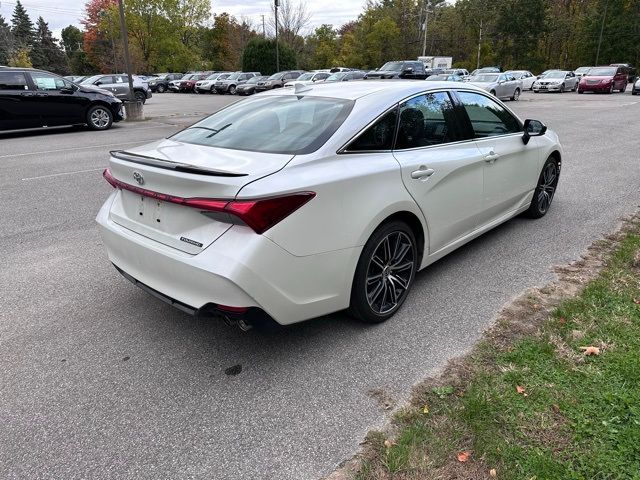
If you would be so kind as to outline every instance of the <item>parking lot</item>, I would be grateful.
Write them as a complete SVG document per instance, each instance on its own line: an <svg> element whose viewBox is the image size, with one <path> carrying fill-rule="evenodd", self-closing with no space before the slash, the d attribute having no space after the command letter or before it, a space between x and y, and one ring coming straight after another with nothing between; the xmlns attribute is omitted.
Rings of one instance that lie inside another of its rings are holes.
<svg viewBox="0 0 640 480"><path fill-rule="evenodd" d="M639 137L640 102L629 90L624 94L523 94L520 101L507 103L522 118L540 119L559 134L565 150L560 183L550 214L538 221L515 218L422 271L403 309L386 324L361 325L341 313L307 322L270 335L252 331L244 333L216 320L193 319L143 292L121 277L107 259L93 218L112 188L101 177L109 152L162 138L241 97L186 94L157 94L146 103L146 122L117 124L104 133L73 129L0 135L0 250L2 254L0 286L0 478L118 478L207 478L220 480L315 479L328 475L337 464L356 452L368 429L384 425L391 412L380 398L390 405L402 404L416 382L443 367L446 361L467 351L490 324L501 306L528 287L543 285L553 279L552 266L577 260L588 245L616 227L620 218L637 210L640 205Z"/></svg>

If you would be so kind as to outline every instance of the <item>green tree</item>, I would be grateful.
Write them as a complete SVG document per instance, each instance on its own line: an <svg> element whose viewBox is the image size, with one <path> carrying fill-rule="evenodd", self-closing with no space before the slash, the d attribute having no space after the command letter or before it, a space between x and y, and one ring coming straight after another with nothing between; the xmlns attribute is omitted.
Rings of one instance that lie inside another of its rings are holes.
<svg viewBox="0 0 640 480"><path fill-rule="evenodd" d="M68 57L71 57L76 51L82 50L82 46L84 41L84 35L82 31L74 25L70 25L61 30L62 45Z"/></svg>
<svg viewBox="0 0 640 480"><path fill-rule="evenodd" d="M12 34L17 44L21 47L26 47L31 46L34 40L34 27L25 9L19 0L17 0L12 17Z"/></svg>
<svg viewBox="0 0 640 480"><path fill-rule="evenodd" d="M249 41L243 52L242 59L242 69L245 71L258 71L265 75L270 75L276 72L276 46L275 39L266 39L259 37L255 37ZM296 68L296 55L292 48L285 44L279 44L279 58L280 70L287 70Z"/></svg>
<svg viewBox="0 0 640 480"><path fill-rule="evenodd" d="M29 57L29 53L27 48L20 48L15 50L8 60L8 65L14 67L30 68L33 66Z"/></svg>
<svg viewBox="0 0 640 480"><path fill-rule="evenodd" d="M61 74L68 74L69 70L68 59L57 43L44 19L40 16L37 21L37 26L35 38L30 54L31 61L34 67L55 72Z"/></svg>
<svg viewBox="0 0 640 480"><path fill-rule="evenodd" d="M2 15L0 15L0 64L7 64L10 56L13 50L14 42L13 36L11 30L9 26Z"/></svg>
<svg viewBox="0 0 640 480"><path fill-rule="evenodd" d="M309 51L310 55L309 62L309 68L314 69L329 68L336 65L339 51L337 33L331 25L324 24L315 29L314 33L307 38L305 44L305 50Z"/></svg>

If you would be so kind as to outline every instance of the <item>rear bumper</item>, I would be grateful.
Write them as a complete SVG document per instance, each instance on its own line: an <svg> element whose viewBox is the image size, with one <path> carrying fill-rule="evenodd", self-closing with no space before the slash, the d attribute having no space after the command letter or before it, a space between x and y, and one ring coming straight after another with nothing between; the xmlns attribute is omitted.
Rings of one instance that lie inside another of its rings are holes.
<svg viewBox="0 0 640 480"><path fill-rule="evenodd" d="M247 307L251 311L260 310L280 324L285 325L348 308L353 274L361 251L361 247L302 257L292 255L262 235L257 235L247 227L234 226L197 255L191 255L161 244L128 230L109 219L109 210L114 197L112 195L101 209L96 219L110 260L118 269L150 289L172 300L183 311L205 311L213 305L226 305L236 307Z"/></svg>

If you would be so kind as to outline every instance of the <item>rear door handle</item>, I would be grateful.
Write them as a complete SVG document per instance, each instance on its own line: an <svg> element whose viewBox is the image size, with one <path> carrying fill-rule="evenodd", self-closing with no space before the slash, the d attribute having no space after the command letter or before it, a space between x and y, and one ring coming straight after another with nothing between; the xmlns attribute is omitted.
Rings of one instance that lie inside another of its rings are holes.
<svg viewBox="0 0 640 480"><path fill-rule="evenodd" d="M33 96L36 95L32 92L23 92L19 95L24 96Z"/></svg>
<svg viewBox="0 0 640 480"><path fill-rule="evenodd" d="M434 173L436 172L432 169L424 166L420 166L418 170L413 171L411 174L411 178L414 179L421 179L429 177Z"/></svg>

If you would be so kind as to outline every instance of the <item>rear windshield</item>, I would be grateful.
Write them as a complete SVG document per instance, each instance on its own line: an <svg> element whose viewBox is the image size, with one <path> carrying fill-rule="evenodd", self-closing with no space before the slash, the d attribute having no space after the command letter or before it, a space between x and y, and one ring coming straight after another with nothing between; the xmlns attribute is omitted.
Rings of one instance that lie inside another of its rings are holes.
<svg viewBox="0 0 640 480"><path fill-rule="evenodd" d="M216 147L265 153L302 154L313 152L329 139L346 118L353 107L353 101L333 98L310 96L281 95L256 98L252 101L243 101L232 105L206 118L171 137L174 140L183 142Z"/></svg>
<svg viewBox="0 0 640 480"><path fill-rule="evenodd" d="M601 68L595 67L597 68L592 68L588 71L588 75L593 76L614 76L616 73L617 69L615 68Z"/></svg>

